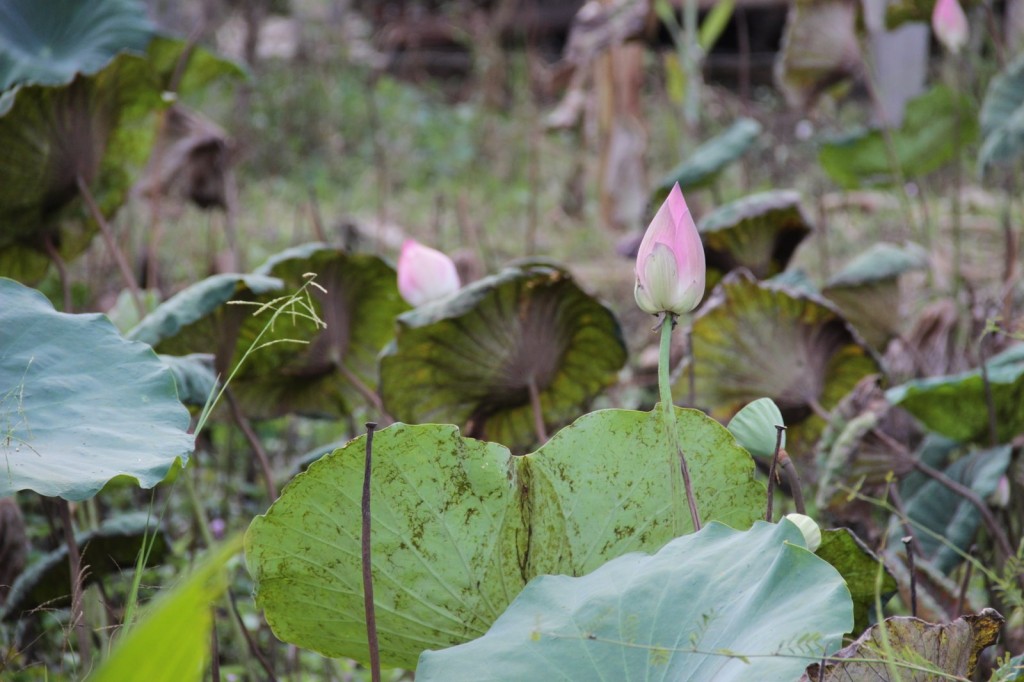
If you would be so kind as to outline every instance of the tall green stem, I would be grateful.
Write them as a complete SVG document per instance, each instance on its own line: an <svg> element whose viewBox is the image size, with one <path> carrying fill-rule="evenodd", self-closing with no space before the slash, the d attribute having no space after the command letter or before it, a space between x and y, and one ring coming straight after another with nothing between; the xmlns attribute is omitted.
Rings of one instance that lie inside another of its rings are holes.
<svg viewBox="0 0 1024 682"><path fill-rule="evenodd" d="M675 408L671 394L670 367L671 334L676 322L676 314L665 311L661 324L661 338L658 370L660 399L665 421L666 430L671 443L675 446L679 459L686 497L693 527L695 532L701 530L701 523L686 459L680 444L675 413Z"/></svg>

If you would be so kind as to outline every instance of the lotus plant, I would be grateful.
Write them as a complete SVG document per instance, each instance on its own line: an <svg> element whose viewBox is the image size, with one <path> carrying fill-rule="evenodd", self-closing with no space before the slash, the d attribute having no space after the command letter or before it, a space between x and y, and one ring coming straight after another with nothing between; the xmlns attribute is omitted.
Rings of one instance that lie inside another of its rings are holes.
<svg viewBox="0 0 1024 682"><path fill-rule="evenodd" d="M398 289L403 298L411 305L417 307L445 297L459 289L461 284L455 264L446 254L421 244L412 239L407 239L403 244L397 265Z"/></svg>
<svg viewBox="0 0 1024 682"><path fill-rule="evenodd" d="M957 0L937 0L934 7L932 17L932 26L937 39L952 53L957 54L966 43L968 36L968 23L966 15Z"/></svg>
<svg viewBox="0 0 1024 682"><path fill-rule="evenodd" d="M635 271L636 277L634 293L637 304L645 312L660 316L661 340L659 359L659 383L660 399L669 435L678 448L679 439L676 433L675 407L672 399L669 367L670 363L671 332L675 325L677 316L690 312L699 304L704 295L706 270L705 256L699 233L677 182L652 220L639 247ZM699 530L701 526L684 453L680 449L678 453L694 530Z"/></svg>

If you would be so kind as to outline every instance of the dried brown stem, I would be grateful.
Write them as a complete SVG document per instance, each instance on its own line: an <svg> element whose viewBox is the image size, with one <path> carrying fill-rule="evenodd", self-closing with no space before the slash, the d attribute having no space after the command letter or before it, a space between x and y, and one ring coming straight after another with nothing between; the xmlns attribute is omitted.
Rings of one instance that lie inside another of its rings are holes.
<svg viewBox="0 0 1024 682"><path fill-rule="evenodd" d="M917 617L916 580L915 561L915 555L913 547L913 536L906 536L900 539L904 545L906 550L910 580L910 607L912 617Z"/></svg>
<svg viewBox="0 0 1024 682"><path fill-rule="evenodd" d="M78 644L81 668L84 673L89 671L91 667L91 647L88 624L85 619L83 596L83 572L87 567L83 568L81 562L81 554L75 537L69 504L66 500L58 498L57 504L63 526L64 540L68 549L68 557L71 579L72 604L71 609L71 626L75 631Z"/></svg>

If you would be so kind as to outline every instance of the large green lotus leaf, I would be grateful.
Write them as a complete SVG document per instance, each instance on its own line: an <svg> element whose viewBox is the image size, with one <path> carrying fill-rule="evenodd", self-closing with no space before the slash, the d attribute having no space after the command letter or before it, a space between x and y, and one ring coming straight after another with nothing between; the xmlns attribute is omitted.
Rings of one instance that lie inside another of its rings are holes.
<svg viewBox="0 0 1024 682"><path fill-rule="evenodd" d="M0 157L0 274L17 275L22 282L37 282L44 274L49 262L45 257L47 241L51 241L64 260L72 259L87 248L97 227L79 197L76 178L81 176L96 199L101 212L108 218L121 206L133 182L132 167L141 167L147 157L154 129L148 115L163 104L150 67L144 58L122 54L96 75L79 75L61 87L34 85L17 88L0 100L0 145L5 151ZM27 252L35 252L27 261Z"/></svg>
<svg viewBox="0 0 1024 682"><path fill-rule="evenodd" d="M885 397L892 403L908 411L928 429L961 442L989 443L989 416L983 379L980 368L955 375L914 380L888 390ZM990 359L987 364L988 376L996 415L997 437L1000 442L1009 441L1024 430L1024 344L1019 344Z"/></svg>
<svg viewBox="0 0 1024 682"><path fill-rule="evenodd" d="M949 546L929 533L919 531L915 533L916 550L940 570L947 574L964 560L959 552L967 553L974 539L981 521L980 513L970 502L937 481L929 479L910 495L903 498L906 514L913 527L927 529L944 537ZM946 476L974 491L983 500L994 492L1001 477L1005 474L1010 462L1012 445L1004 445L992 449L977 451L954 462L945 471ZM891 542L899 543L895 537Z"/></svg>
<svg viewBox="0 0 1024 682"><path fill-rule="evenodd" d="M386 410L398 420L415 423L440 422L467 424L467 435L500 442L520 453L537 440L529 386L532 379L538 391L542 415L548 428L566 423L580 414L591 399L614 380L627 356L619 324L611 310L581 290L566 271L547 264L524 264L473 283L450 297L399 316L395 342L385 351L380 364L380 390Z"/></svg>
<svg viewBox="0 0 1024 682"><path fill-rule="evenodd" d="M106 317L97 314L73 315L58 313L41 293L0 277L0 455L0 497L25 489L78 501L94 495L109 479L122 474L135 477L143 488L159 484L178 457L185 461L194 446L192 436L188 434L189 413L178 400L172 375L147 345L124 340Z"/></svg>
<svg viewBox="0 0 1024 682"><path fill-rule="evenodd" d="M91 0L87 2L69 2L61 0L5 0L0 6L0 92L20 83L53 85L66 83L78 73L92 74L102 69L120 52L127 50L143 52L153 35L154 27L147 18L144 5L133 0Z"/></svg>
<svg viewBox="0 0 1024 682"><path fill-rule="evenodd" d="M698 404L709 408L712 416L726 421L749 402L767 395L779 406L786 425L789 454L802 455L813 445L825 422L815 411L828 411L866 375L879 372L877 361L836 310L819 297L764 282L757 282L738 270L725 278L708 299L692 324L694 384ZM676 394L684 394L688 386L689 361L682 365L676 379Z"/></svg>
<svg viewBox="0 0 1024 682"><path fill-rule="evenodd" d="M308 341L308 345L278 344L255 353L236 376L233 386L248 415L260 417L297 413L313 416L338 417L349 414L354 407L365 403L366 399L354 386L353 379L371 391L376 390L378 367L377 356L394 336L394 319L409 308L399 295L395 270L376 255L351 253L323 244L307 244L281 252L256 270L256 274L281 278L289 290L297 290L306 280L305 273L316 273L316 281L326 292L310 286L311 300L316 313L326 324L326 328L314 329L311 325L293 326L288 315L279 319L280 332Z"/></svg>
<svg viewBox="0 0 1024 682"><path fill-rule="evenodd" d="M908 102L903 123L899 129L889 131L902 177L920 177L939 169L954 159L958 149L972 145L978 136L978 123L969 96L944 86L937 86ZM820 165L836 183L845 188L854 188L866 186L889 186L896 182L883 131L875 129L859 131L822 145L819 155Z"/></svg>
<svg viewBox="0 0 1024 682"><path fill-rule="evenodd" d="M838 572L806 549L801 533L792 523L769 524L762 521L742 532L714 522L696 533L673 540L654 555L631 554L614 559L588 575L579 578L545 575L532 581L482 639L445 650L422 653L416 680L615 680L792 680L799 676L810 658L835 649L853 625L851 596Z"/></svg>
<svg viewBox="0 0 1024 682"><path fill-rule="evenodd" d="M693 531L678 456L658 408L651 412L605 409L584 416L560 431L536 452L516 460L520 481L529 488L529 507L533 515L527 569L529 577L547 573L578 575L594 570L608 559L635 550L653 551L671 539ZM677 427L702 521L716 520L738 528L748 528L757 518L763 518L765 489L754 477L754 461L726 429L697 410L676 408Z"/></svg>
<svg viewBox="0 0 1024 682"><path fill-rule="evenodd" d="M222 274L212 276L188 287L161 304L126 335L130 339L141 341L168 355L186 355L199 352L214 353L216 372L225 378L236 361L236 349L246 350L266 321L253 315L255 307L247 305L228 305L229 301L254 302L262 296L275 294L283 289L284 284L280 279L259 275Z"/></svg>
<svg viewBox="0 0 1024 682"><path fill-rule="evenodd" d="M860 74L863 68L857 31L859 3L849 0L797 0L790 5L780 51L775 64L775 80L791 107L809 108L822 94Z"/></svg>
<svg viewBox="0 0 1024 682"><path fill-rule="evenodd" d="M1024 150L1024 52L990 82L981 108L980 119L983 141L979 154L979 168L983 173L993 164L1007 165L1018 159Z"/></svg>
<svg viewBox="0 0 1024 682"><path fill-rule="evenodd" d="M848 528L822 530L822 541L815 554L833 566L843 577L852 597L854 608L854 626L852 632L856 633L863 632L870 624L869 620L871 611L874 607L877 593L883 606L897 590L897 583L882 561ZM879 584L879 572L882 578Z"/></svg>
<svg viewBox="0 0 1024 682"><path fill-rule="evenodd" d="M942 679L971 679L981 650L997 641L1004 618L993 609L984 609L980 613L963 616L948 624L933 624L916 618L895 616L873 626L852 643L829 658L822 673L818 664L811 665L801 681L851 682L931 682Z"/></svg>
<svg viewBox="0 0 1024 682"><path fill-rule="evenodd" d="M662 198L668 194L674 184L678 183L683 191L705 187L711 185L722 171L749 151L761 133L763 127L755 119L740 118L723 132L700 145L689 157L666 174L655 193L657 198Z"/></svg>
<svg viewBox="0 0 1024 682"><path fill-rule="evenodd" d="M119 637L112 651L95 673L88 678L93 682L121 682L125 680L145 680L149 682L199 682L206 679L207 664L211 649L209 645L215 610L214 606L227 589L229 573L224 567L240 549L240 539L236 536L215 549L178 585L163 594L147 608L141 621Z"/></svg>
<svg viewBox="0 0 1024 682"><path fill-rule="evenodd" d="M906 272L925 269L928 264L927 255L919 245L909 243L903 247L887 243L876 243L854 258L826 283L821 295L834 303L848 320L875 350L884 350L886 343L902 331L903 321L899 282L899 277Z"/></svg>
<svg viewBox="0 0 1024 682"><path fill-rule="evenodd" d="M130 513L104 521L98 529L76 533L76 543L81 549L81 564L89 569L84 573L83 584L88 585L135 566L137 556L144 542L152 541L148 565L159 565L170 552L170 541L155 518L143 511ZM3 619L10 620L41 607L49 609L63 608L70 604L70 570L67 545L63 545L39 558L22 573L15 582L4 605Z"/></svg>
<svg viewBox="0 0 1024 682"><path fill-rule="evenodd" d="M483 634L530 579L544 572L582 574L627 551L656 551L671 539L691 529L677 453L665 433L662 414L607 409L583 417L528 457L513 457L505 446L460 437L456 426L395 424L374 437L373 522L374 590L382 659L387 666L413 667L421 650L465 642ZM278 638L330 655L367 659L360 567L360 506L365 436L312 463L307 471L297 476L266 514L255 519L246 536L247 562L256 583L256 598ZM720 425L696 411L676 409L681 445L687 456L702 517L746 528L763 512L764 487L753 479L753 462Z"/></svg>
<svg viewBox="0 0 1024 682"><path fill-rule="evenodd" d="M724 205L704 217L697 226L704 246L708 272L707 285L709 290L727 273L737 267L745 267L759 279L766 279L783 271L797 248L812 229L812 225L800 202L800 193L793 191L769 191L748 196Z"/></svg>

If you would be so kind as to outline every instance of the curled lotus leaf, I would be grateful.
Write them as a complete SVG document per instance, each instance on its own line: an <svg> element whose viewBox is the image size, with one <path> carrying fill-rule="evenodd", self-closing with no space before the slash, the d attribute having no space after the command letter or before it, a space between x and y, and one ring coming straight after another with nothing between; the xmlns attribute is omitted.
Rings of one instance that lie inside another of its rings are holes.
<svg viewBox="0 0 1024 682"><path fill-rule="evenodd" d="M549 264L532 263L512 267L469 285L455 295L408 312L398 317L396 337L380 360L380 390L386 410L396 418L409 423L446 422L466 425L467 435L500 442L520 452L537 440L534 400L548 428L566 423L580 414L594 397L613 381L627 358L619 322L609 309L579 288L567 271Z"/></svg>
<svg viewBox="0 0 1024 682"><path fill-rule="evenodd" d="M702 218L698 226L704 246L708 271L707 288L711 289L725 274L738 267L745 267L759 279L766 279L783 272L797 248L812 230L812 224L801 204L799 192L782 190L750 195L724 205Z"/></svg>
<svg viewBox="0 0 1024 682"><path fill-rule="evenodd" d="M691 324L692 360L682 365L676 379L676 394L686 394L692 370L697 404L708 408L713 417L728 420L750 401L767 396L778 405L787 426L788 452L797 457L811 449L824 425L829 411L865 376L880 371L875 357L836 309L818 297L754 279L744 271L735 271L721 282Z"/></svg>
<svg viewBox="0 0 1024 682"><path fill-rule="evenodd" d="M762 131L762 125L754 119L740 118L723 132L700 145L690 156L666 174L655 193L658 202L664 198L676 183L685 191L711 185L728 166L739 159L751 149Z"/></svg>

